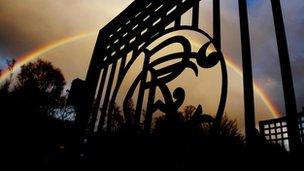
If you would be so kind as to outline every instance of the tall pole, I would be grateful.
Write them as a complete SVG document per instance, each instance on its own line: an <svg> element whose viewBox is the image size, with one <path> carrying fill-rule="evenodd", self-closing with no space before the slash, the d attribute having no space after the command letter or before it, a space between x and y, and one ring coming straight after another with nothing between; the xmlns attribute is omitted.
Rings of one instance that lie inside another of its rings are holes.
<svg viewBox="0 0 304 171"><path fill-rule="evenodd" d="M220 0L213 0L213 35L215 43L215 44L219 50L220 48L221 50L221 29L220 12Z"/></svg>
<svg viewBox="0 0 304 171"><path fill-rule="evenodd" d="M221 50L221 24L220 7L220 0L213 0L213 34L214 44L217 50ZM222 116L223 111L218 111L216 117L214 125L212 130L211 130L213 134L218 134L219 132L219 128ZM222 93L224 93L224 91L228 91L226 89L222 89ZM227 80L222 80L224 84ZM225 77L223 74L222 78L225 79ZM219 104L219 110L220 108L220 106L223 104ZM226 72L223 73L226 74ZM222 110L224 110L224 109L220 109Z"/></svg>
<svg viewBox="0 0 304 171"><path fill-rule="evenodd" d="M200 1L198 0L197 1L194 5L193 7L192 20L192 26L197 29L198 27L199 29L199 5Z"/></svg>
<svg viewBox="0 0 304 171"><path fill-rule="evenodd" d="M251 50L250 43L250 37L248 19L247 0L240 0L238 1L239 5L240 29L241 33L241 39L242 55L243 75L244 97L244 103L245 121L245 125L246 141L248 145L250 145L254 142L255 130L255 119L254 98L253 80L252 67Z"/></svg>
<svg viewBox="0 0 304 171"><path fill-rule="evenodd" d="M298 122L296 101L293 82L292 74L289 56L288 48L285 31L281 5L279 0L271 0L272 7L275 27L277 41L279 56L281 72L283 87L284 92L285 104L287 120L287 125L289 140L290 151L295 151L300 143L300 135L298 129Z"/></svg>

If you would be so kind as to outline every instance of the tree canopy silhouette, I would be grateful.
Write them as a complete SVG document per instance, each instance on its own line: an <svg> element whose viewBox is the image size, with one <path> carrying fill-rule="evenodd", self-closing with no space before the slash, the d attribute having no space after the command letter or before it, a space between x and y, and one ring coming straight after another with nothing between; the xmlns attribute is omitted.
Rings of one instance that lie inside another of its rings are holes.
<svg viewBox="0 0 304 171"><path fill-rule="evenodd" d="M16 60L7 60L7 69L10 73L11 72L8 79L7 80L6 79L4 83L0 85L0 96L4 96L8 94L9 92L10 85L12 81L13 74L12 73L14 67L16 63ZM2 76L2 72L4 71L0 70L0 77Z"/></svg>
<svg viewBox="0 0 304 171"><path fill-rule="evenodd" d="M59 160L58 154L61 148L65 146L59 144L66 144L73 139L70 137L73 136L73 123L66 118L70 118L72 111L67 108L63 110L65 106L65 98L62 94L66 83L60 69L54 67L50 62L38 60L22 66L20 72L14 77L12 72L14 67L15 61L8 63L8 67L11 72L11 76L4 83L0 88L1 119L0 119L2 130L5 130L3 136L7 143L6 146L8 150L7 155L8 160L27 164L25 165L38 166L45 165L53 159ZM60 115L59 117L54 115Z"/></svg>
<svg viewBox="0 0 304 171"><path fill-rule="evenodd" d="M22 96L29 97L35 103L40 107L55 107L59 105L62 101L62 92L66 83L63 75L59 69L54 67L50 62L44 61L39 59L35 62L31 62L21 67L21 72L17 75L16 79L16 83L15 90L17 93L21 93Z"/></svg>

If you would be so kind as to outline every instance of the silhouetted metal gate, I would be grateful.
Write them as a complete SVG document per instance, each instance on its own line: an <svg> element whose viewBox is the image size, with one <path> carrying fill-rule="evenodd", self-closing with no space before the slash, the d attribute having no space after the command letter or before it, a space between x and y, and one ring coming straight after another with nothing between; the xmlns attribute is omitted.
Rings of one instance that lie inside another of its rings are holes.
<svg viewBox="0 0 304 171"><path fill-rule="evenodd" d="M112 114L116 100L117 94L120 89L121 84L129 70L141 53L144 54L144 63L141 71L132 84L128 92L126 92L124 102L124 112L128 101L134 94L136 87L140 87L137 95L137 99L135 115L135 125L139 125L143 107L143 100L146 89L148 92L148 103L145 116L144 127L145 131L149 133L151 126L152 116L156 109L166 112L171 112L165 110L171 110L176 111L182 104L185 96L185 92L181 87L177 87L172 94L166 84L178 77L186 68L191 68L196 75L199 68L211 68L218 64L221 66L222 80L221 96L216 117L215 126L219 123L222 117L225 106L227 94L227 71L224 58L221 52L220 0L213 0L213 36L211 36L199 28L199 6L200 0L135 0L132 4L100 31L85 82L87 93L82 99L78 121L82 128L91 132L103 130L105 126L107 131L111 132L111 126ZM291 150L295 149L299 143L299 137L297 129L296 105L286 40L283 24L283 19L279 0L271 0L273 9L281 65L283 85L286 105L287 123L290 145ZM239 5L242 46L243 65L246 136L248 144L254 142L255 128L254 104L252 70L248 21L246 0L239 0ZM208 40L205 44L202 44L198 52L193 52L191 48L190 42L184 35L173 36L159 43L160 44L150 50L148 47L159 38L163 36L178 30L190 30L199 33ZM167 46L174 43L182 45L184 51L170 54L162 57L154 61L150 61L150 57ZM184 25L181 21L181 16L190 9L192 9L192 21L191 25ZM180 61L171 65L160 69L156 69L156 65L175 59L180 59ZM159 88L164 98L164 102L155 99L155 88ZM207 50L210 46L214 47L214 51L207 56ZM127 56L132 52L131 60L127 60ZM170 109L164 109L165 104ZM101 106L100 114L98 111ZM195 62L189 59L195 59Z"/></svg>

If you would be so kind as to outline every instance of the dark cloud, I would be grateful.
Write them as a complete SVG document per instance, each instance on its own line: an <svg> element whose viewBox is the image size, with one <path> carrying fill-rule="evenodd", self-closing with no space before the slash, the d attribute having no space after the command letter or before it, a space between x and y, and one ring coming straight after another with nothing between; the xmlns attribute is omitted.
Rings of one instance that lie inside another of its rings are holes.
<svg viewBox="0 0 304 171"><path fill-rule="evenodd" d="M268 91L273 100L280 108L282 112L284 112L283 97L280 71L278 54L275 35L270 1L258 1L251 9L250 14L251 22L252 46L254 58L254 68L255 78L262 87ZM304 61L304 49L303 44L304 36L303 32L304 24L304 18L302 14L304 3L302 0L281 0L282 5L287 38L289 46L289 49L294 80L298 103L298 106L304 105L304 97L303 90L301 85L304 81L303 75ZM274 84L271 87L264 83L269 79L273 80Z"/></svg>
<svg viewBox="0 0 304 171"><path fill-rule="evenodd" d="M26 0L28 1L18 0L14 1L8 0L0 0L0 21L1 25L0 30L0 55L2 56L14 58L31 51L50 42L69 36L88 31L97 31L107 23L113 17L129 4L132 0L127 0L123 2L119 0L90 0L89 2L85 0L66 1L38 0ZM109 8L112 4L116 8Z"/></svg>
<svg viewBox="0 0 304 171"><path fill-rule="evenodd" d="M11 59L7 57L0 57L0 70L5 70L3 69L7 68L7 61Z"/></svg>

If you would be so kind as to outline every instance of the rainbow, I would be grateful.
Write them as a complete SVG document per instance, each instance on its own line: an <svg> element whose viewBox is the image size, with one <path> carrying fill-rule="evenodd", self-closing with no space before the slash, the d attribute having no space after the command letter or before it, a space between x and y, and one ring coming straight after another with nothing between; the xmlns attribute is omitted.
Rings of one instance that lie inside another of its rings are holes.
<svg viewBox="0 0 304 171"><path fill-rule="evenodd" d="M28 53L21 56L17 57L15 67L14 65L14 70L16 70L16 68L20 68L23 65L37 58L46 53L55 49L59 47L78 40L95 35L99 32L93 31L89 31L91 32L85 32L75 35L62 38L40 47ZM0 83L4 82L5 80L6 79L7 79L11 72L7 69L3 71L2 72L0 76Z"/></svg>
<svg viewBox="0 0 304 171"><path fill-rule="evenodd" d="M281 117L279 110L276 107L271 101L272 100L268 97L266 92L255 82L253 83L254 89L254 90L257 94L262 100L270 111L272 115L276 118ZM235 72L236 74L242 78L243 78L243 76L242 69L236 64L232 61L231 61L229 56L225 55L226 58L225 59L227 66ZM213 50L208 48L207 53L211 53ZM200 47L199 44L195 43L194 42L195 46Z"/></svg>
<svg viewBox="0 0 304 171"><path fill-rule="evenodd" d="M20 67L25 64L37 58L42 55L63 45L82 39L91 36L95 35L98 33L96 31L92 31L90 32L86 32L75 35L74 36L66 37L50 43L39 48L27 54L18 57L16 62L15 69ZM270 111L273 116L276 117L280 117L280 113L276 107L271 101L270 99L260 86L258 84L254 82L254 89L257 94L262 100ZM242 71L240 67L229 59L227 56L226 61L227 66L235 72L241 77L243 77ZM0 83L4 81L10 74L10 71L6 70L4 70L0 76Z"/></svg>
<svg viewBox="0 0 304 171"><path fill-rule="evenodd" d="M274 117L280 117L280 113L274 104L272 103L270 98L268 97L266 92L255 82L254 83L254 91L257 93L268 108ZM226 63L229 68L230 68L235 72L241 77L243 77L242 69L230 60L231 59L225 58Z"/></svg>

